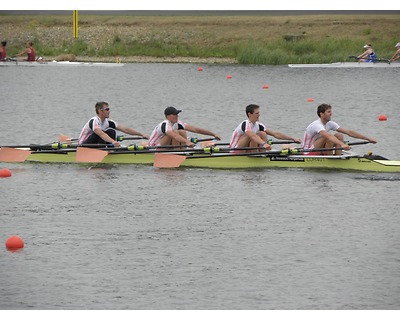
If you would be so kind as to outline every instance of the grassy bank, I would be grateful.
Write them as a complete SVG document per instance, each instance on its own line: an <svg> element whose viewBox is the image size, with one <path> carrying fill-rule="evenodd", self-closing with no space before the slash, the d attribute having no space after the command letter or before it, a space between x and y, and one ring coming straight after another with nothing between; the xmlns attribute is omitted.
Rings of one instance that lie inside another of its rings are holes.
<svg viewBox="0 0 400 320"><path fill-rule="evenodd" d="M27 40L32 40L39 55L45 57L76 56L85 57L89 60L109 60L118 58L124 62L135 61L134 56L159 57L181 57L183 61L188 57L211 58L227 58L242 64L324 63L349 60L348 56L361 54L364 43L372 43L380 58L390 58L394 51L394 45L399 41L400 15L317 15L295 16L139 16L107 16L79 15L79 38L74 40L72 30L72 12L65 15L52 15L0 16L1 38L7 40L8 55L11 56L22 50Z"/></svg>

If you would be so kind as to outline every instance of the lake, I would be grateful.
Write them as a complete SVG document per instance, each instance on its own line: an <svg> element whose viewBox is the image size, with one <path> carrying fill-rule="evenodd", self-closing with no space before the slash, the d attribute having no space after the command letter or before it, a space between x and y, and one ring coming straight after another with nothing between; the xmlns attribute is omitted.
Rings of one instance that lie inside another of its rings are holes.
<svg viewBox="0 0 400 320"><path fill-rule="evenodd" d="M400 174L388 174L289 169L244 170L158 169L151 166L127 165L96 167L65 165L2 163L0 168L8 167L13 177L0 179L0 240L4 242L15 233L25 240L25 248L18 252L0 251L1 309L37 309L182 310L226 309L255 310L391 310L400 308L400 267L399 200ZM192 64L130 64L118 68L96 67L2 67L0 90L2 122L0 133L1 145L55 142L61 133L77 138L85 122L93 116L95 103L104 99L110 103L112 119L138 130L150 134L155 125L162 121L165 107L173 105L183 110L179 117L190 124L212 130L228 142L234 129L245 117L245 106L253 102L261 106L261 121L270 128L302 139L306 126L317 118L316 107L323 102L333 105L333 120L343 126L377 139L379 144L357 146L352 149L362 154L370 151L393 160L400 159L398 144L400 117L397 68L385 69L292 69L285 66L198 65ZM378 121L379 114L387 114L388 121Z"/></svg>

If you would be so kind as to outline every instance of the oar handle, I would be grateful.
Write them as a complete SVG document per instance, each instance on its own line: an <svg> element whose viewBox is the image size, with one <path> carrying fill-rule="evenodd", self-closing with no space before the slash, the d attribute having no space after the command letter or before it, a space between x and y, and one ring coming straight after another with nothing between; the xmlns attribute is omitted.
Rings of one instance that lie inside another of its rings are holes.
<svg viewBox="0 0 400 320"><path fill-rule="evenodd" d="M349 56L349 58L358 59L358 60L363 59L377 61L385 62L390 63L390 60L388 59L372 58L364 57L366 58L360 58L356 56Z"/></svg>
<svg viewBox="0 0 400 320"><path fill-rule="evenodd" d="M369 141L365 141L355 142L351 142L345 141L344 143L350 146L353 145L362 145L372 143Z"/></svg>
<svg viewBox="0 0 400 320"><path fill-rule="evenodd" d="M296 143L292 140L275 140L269 139L265 142L270 145L277 144L287 144ZM215 143L214 146L221 146L228 145L231 143Z"/></svg>
<svg viewBox="0 0 400 320"><path fill-rule="evenodd" d="M145 137L141 136L128 136L120 135L122 136L117 136L117 141L132 140L137 140L146 139Z"/></svg>
<svg viewBox="0 0 400 320"><path fill-rule="evenodd" d="M189 139L191 142L197 144L195 143L209 141L215 140L218 141L219 139L215 137L211 137L213 138L203 138L205 139L191 138Z"/></svg>

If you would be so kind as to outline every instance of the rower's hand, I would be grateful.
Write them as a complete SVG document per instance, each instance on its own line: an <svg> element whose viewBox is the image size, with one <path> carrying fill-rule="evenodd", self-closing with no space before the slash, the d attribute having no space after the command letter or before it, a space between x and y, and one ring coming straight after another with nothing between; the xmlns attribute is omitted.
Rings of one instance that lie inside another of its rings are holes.
<svg viewBox="0 0 400 320"><path fill-rule="evenodd" d="M196 147L194 146L196 145L192 142L188 140L186 142L186 146L192 148Z"/></svg>
<svg viewBox="0 0 400 320"><path fill-rule="evenodd" d="M374 144L378 143L377 142L377 140L373 138L369 139L368 140L368 141Z"/></svg>
<svg viewBox="0 0 400 320"><path fill-rule="evenodd" d="M296 143L299 144L301 143L301 139L296 138L292 140Z"/></svg>
<svg viewBox="0 0 400 320"><path fill-rule="evenodd" d="M342 144L342 148L345 150L349 151L351 149L349 145L345 144Z"/></svg>
<svg viewBox="0 0 400 320"><path fill-rule="evenodd" d="M150 137L150 136L146 134L142 134L142 138L143 137L148 140Z"/></svg>
<svg viewBox="0 0 400 320"><path fill-rule="evenodd" d="M219 135L214 135L215 140L219 140L217 141L221 140L221 137Z"/></svg>
<svg viewBox="0 0 400 320"><path fill-rule="evenodd" d="M271 150L271 145L267 143L264 143L262 146L263 148L267 150Z"/></svg>
<svg viewBox="0 0 400 320"><path fill-rule="evenodd" d="M111 143L115 146L113 147L121 147L121 144L117 141L113 141L113 143Z"/></svg>

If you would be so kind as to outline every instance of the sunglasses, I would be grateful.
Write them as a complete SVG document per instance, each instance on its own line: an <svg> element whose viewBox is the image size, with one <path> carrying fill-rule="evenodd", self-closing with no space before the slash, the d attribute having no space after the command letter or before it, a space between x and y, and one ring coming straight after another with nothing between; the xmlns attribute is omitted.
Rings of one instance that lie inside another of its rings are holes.
<svg viewBox="0 0 400 320"><path fill-rule="evenodd" d="M102 108L99 110L104 111L108 111L111 109L108 107L106 108Z"/></svg>

